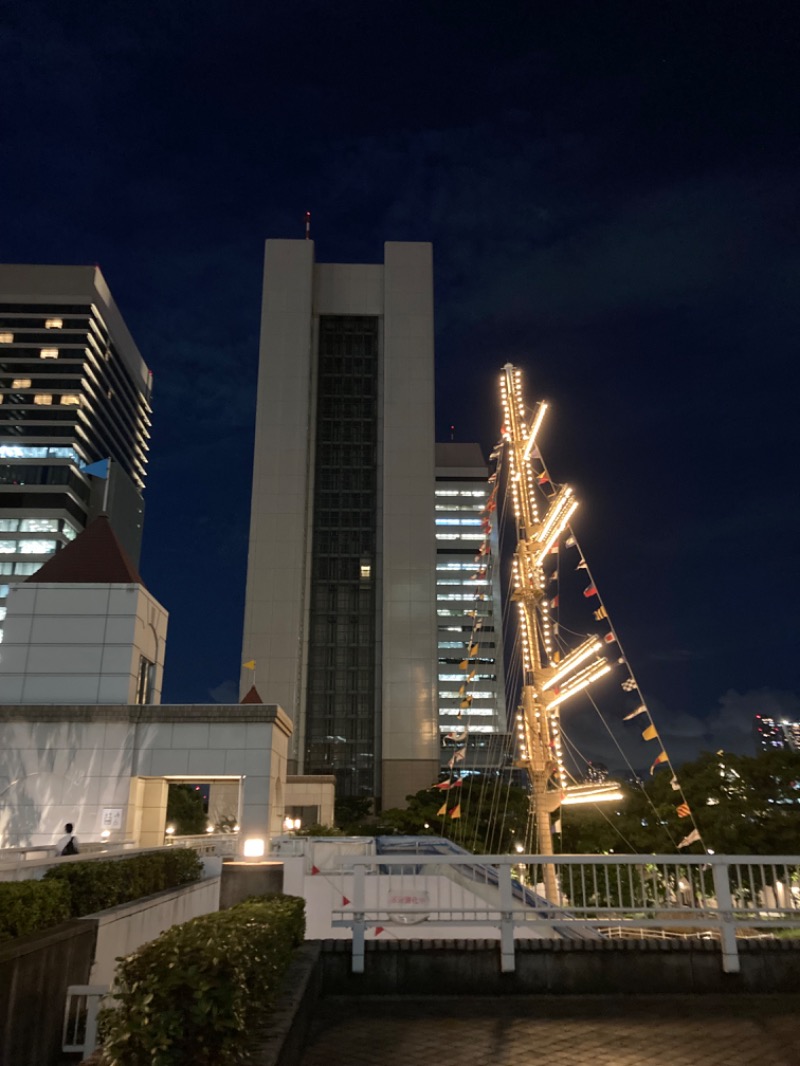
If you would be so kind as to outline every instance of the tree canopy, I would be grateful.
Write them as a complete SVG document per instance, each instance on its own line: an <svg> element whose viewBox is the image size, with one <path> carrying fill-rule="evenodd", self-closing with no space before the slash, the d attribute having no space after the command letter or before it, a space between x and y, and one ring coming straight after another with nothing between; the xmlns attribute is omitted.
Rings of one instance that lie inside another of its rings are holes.
<svg viewBox="0 0 800 1066"><path fill-rule="evenodd" d="M784 750L776 750L753 757L722 752L705 754L681 767L677 776L706 848L720 854L796 854L800 848L800 755ZM623 786L624 800L617 804L564 808L562 820L563 833L555 849L564 853L671 853L693 828L692 817L679 818L677 810L683 799L680 791L673 790L669 771L662 771L641 787L629 784ZM702 852L702 844L693 843L683 853Z"/></svg>

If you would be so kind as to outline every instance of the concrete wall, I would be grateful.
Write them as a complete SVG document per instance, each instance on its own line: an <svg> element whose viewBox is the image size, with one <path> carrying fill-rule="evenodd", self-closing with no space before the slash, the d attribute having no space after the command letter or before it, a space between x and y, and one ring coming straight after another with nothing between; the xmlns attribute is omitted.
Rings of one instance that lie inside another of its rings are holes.
<svg viewBox="0 0 800 1066"><path fill-rule="evenodd" d="M255 672L243 670L242 696L254 681L265 700L281 704L295 724L294 746L296 751L300 692L300 653L298 638L304 624L308 520L307 499L312 419L312 289L314 245L311 241L268 240L265 253L250 529L242 662L256 660Z"/></svg>
<svg viewBox="0 0 800 1066"><path fill-rule="evenodd" d="M192 884L173 889L107 910L79 920L96 926L96 949L88 983L99 985L111 984L119 957L129 954L173 926L219 909L221 877L217 875Z"/></svg>
<svg viewBox="0 0 800 1066"><path fill-rule="evenodd" d="M113 704L128 705L135 702L141 656L156 665L154 688L150 702L160 704L168 614L142 585L38 583L10 585L0 673L0 704Z"/></svg>
<svg viewBox="0 0 800 1066"><path fill-rule="evenodd" d="M382 484L383 506L382 572L383 576L382 806L404 806L406 796L438 780L437 647L435 604L434 475L434 341L432 248L430 244L387 242L385 248L384 287Z"/></svg>
<svg viewBox="0 0 800 1066"><path fill-rule="evenodd" d="M43 1066L55 1066L62 1061L61 1048L63 1015L68 985L87 985L95 949L96 929L94 925L81 920L74 920L55 927L47 932L33 934L0 944L0 1063Z"/></svg>
<svg viewBox="0 0 800 1066"><path fill-rule="evenodd" d="M285 808L316 806L319 812L318 824L325 826L333 826L335 822L334 813L335 787L335 777L327 775L289 775L286 781Z"/></svg>
<svg viewBox="0 0 800 1066"><path fill-rule="evenodd" d="M605 941L581 943L568 941L526 941L517 944L517 967L514 973L500 973L499 945L487 942L400 942L389 940L366 944L365 974L351 974L349 943L329 940L322 943L323 995L504 995L559 994L574 995L686 993L796 993L800 985L800 945L797 941L747 942L740 944L741 974L723 974L719 944L712 941L675 942L663 941Z"/></svg>
<svg viewBox="0 0 800 1066"><path fill-rule="evenodd" d="M65 822L73 822L79 840L99 840L104 826L104 812L115 811L121 828L111 830L110 842L128 840L148 846L163 844L166 807L166 780L230 778L241 783L239 818L241 841L248 835L265 837L281 832L290 724L280 707L259 705L203 707L183 706L162 707L30 706L0 707L0 847L51 844L62 835Z"/></svg>

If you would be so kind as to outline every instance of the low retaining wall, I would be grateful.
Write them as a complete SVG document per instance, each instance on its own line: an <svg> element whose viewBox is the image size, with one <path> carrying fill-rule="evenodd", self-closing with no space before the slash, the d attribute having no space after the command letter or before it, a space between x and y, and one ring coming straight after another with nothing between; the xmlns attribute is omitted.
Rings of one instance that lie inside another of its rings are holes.
<svg viewBox="0 0 800 1066"><path fill-rule="evenodd" d="M739 941L741 973L723 974L720 945L713 941L517 941L514 973L500 973L499 944L495 941L391 941L366 943L365 974L352 974L350 943L337 940L321 941L322 995L443 995L453 995L669 993L797 993L800 988L800 941Z"/></svg>
<svg viewBox="0 0 800 1066"><path fill-rule="evenodd" d="M216 876L142 898L77 920L94 926L96 930L96 950L89 983L93 985L110 985L116 969L116 958L129 954L173 926L219 909L220 877Z"/></svg>
<svg viewBox="0 0 800 1066"><path fill-rule="evenodd" d="M45 1066L61 1061L62 1027L67 988L74 984L88 984L94 954L97 934L97 925L76 918L44 932L27 935L0 944L0 1063L12 1065L34 1064Z"/></svg>

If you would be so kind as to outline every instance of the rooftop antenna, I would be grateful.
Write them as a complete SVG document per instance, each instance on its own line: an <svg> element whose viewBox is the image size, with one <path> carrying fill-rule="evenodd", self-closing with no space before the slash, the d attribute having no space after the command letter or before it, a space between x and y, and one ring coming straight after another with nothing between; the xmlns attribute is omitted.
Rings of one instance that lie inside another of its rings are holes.
<svg viewBox="0 0 800 1066"><path fill-rule="evenodd" d="M305 239L310 241L311 211L305 211Z"/></svg>
<svg viewBox="0 0 800 1066"><path fill-rule="evenodd" d="M450 427L450 438L451 442L454 441L454 437L455 427L456 426L452 425Z"/></svg>

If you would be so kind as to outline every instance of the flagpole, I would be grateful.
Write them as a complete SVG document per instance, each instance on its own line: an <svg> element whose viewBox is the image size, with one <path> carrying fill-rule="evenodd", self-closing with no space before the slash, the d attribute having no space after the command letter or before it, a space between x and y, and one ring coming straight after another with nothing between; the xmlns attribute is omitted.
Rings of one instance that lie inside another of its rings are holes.
<svg viewBox="0 0 800 1066"><path fill-rule="evenodd" d="M108 467L108 473L105 482L103 501L102 508L102 512L107 514L108 499L111 476L111 465L112 461L109 456Z"/></svg>

